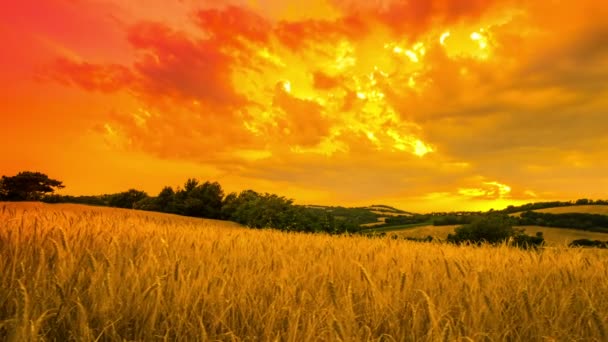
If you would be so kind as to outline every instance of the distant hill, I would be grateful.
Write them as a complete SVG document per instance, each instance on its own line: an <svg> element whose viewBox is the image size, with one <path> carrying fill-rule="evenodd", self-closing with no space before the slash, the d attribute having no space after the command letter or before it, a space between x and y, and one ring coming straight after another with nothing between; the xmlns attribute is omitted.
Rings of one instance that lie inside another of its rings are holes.
<svg viewBox="0 0 608 342"><path fill-rule="evenodd" d="M384 217L389 216L410 216L414 215L413 213L404 211L396 208L384 205L372 205L367 207L363 207L363 209L367 209L371 212Z"/></svg>
<svg viewBox="0 0 608 342"><path fill-rule="evenodd" d="M409 212L386 205L378 205L377 204L366 207L367 209L382 212L400 214L407 214L411 215L414 213Z"/></svg>
<svg viewBox="0 0 608 342"><path fill-rule="evenodd" d="M369 206L357 207L326 206L320 205L305 205L306 208L327 211L339 219L346 219L357 223L361 227L372 227L386 224L385 220L390 217L405 216L412 216L416 214L409 212L386 205L374 204Z"/></svg>

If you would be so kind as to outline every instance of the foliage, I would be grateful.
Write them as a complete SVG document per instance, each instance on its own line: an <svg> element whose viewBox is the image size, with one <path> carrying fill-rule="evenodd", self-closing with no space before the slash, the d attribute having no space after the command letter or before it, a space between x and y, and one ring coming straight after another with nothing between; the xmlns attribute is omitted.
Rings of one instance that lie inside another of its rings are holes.
<svg viewBox="0 0 608 342"><path fill-rule="evenodd" d="M477 216L469 215L445 215L441 216L433 216L433 225L436 226L453 225L470 224L475 220Z"/></svg>
<svg viewBox="0 0 608 342"><path fill-rule="evenodd" d="M326 207L325 210L329 212L338 219L342 219L351 222L355 223L358 225L377 222L379 215L366 208L347 208L337 206L339 207Z"/></svg>
<svg viewBox="0 0 608 342"><path fill-rule="evenodd" d="M513 227L513 222L508 216L500 215L491 215L475 219L472 223L461 226L455 229L455 234L448 235L448 242L461 243L465 242L472 243L480 243L484 242L493 244L502 242L515 235L516 233Z"/></svg>
<svg viewBox="0 0 608 342"><path fill-rule="evenodd" d="M23 171L25 172L20 172L16 175L11 177L7 176L2 176L0 183L0 200L7 201L36 201L41 199L45 194L52 193L58 189L65 188L62 182L48 177L48 175L38 172Z"/></svg>
<svg viewBox="0 0 608 342"><path fill-rule="evenodd" d="M544 241L543 234L539 232L534 236L529 236L525 234L523 229L515 229L513 226L515 220L509 216L496 214L476 218L472 223L461 226L455 229L455 234L449 234L447 240L454 243L469 243L478 244L483 243L496 244L506 242L519 247L529 247L541 245Z"/></svg>
<svg viewBox="0 0 608 342"><path fill-rule="evenodd" d="M573 241L568 245L571 247L589 247L604 248L608 248L608 241L593 240L587 239L579 239Z"/></svg>
<svg viewBox="0 0 608 342"><path fill-rule="evenodd" d="M430 221L430 215L425 215L415 214L406 216L403 215L397 216L386 217L385 224L378 227L390 226L405 225L422 223Z"/></svg>
<svg viewBox="0 0 608 342"><path fill-rule="evenodd" d="M260 194L252 190L247 190L238 194L232 193L225 197L222 209L222 217L253 228L276 228L287 231L318 232L339 233L356 230L359 225L346 218L337 218L332 212L325 209L300 206L293 205L293 200L272 194Z"/></svg>
<svg viewBox="0 0 608 342"><path fill-rule="evenodd" d="M404 237L403 239L408 241L421 242L432 242L434 241L434 237L429 235L423 238L411 237Z"/></svg>
<svg viewBox="0 0 608 342"><path fill-rule="evenodd" d="M148 196L145 192L134 189L130 189L130 190L123 192L111 195L107 195L106 198L108 206L120 208L128 208L130 209L134 208L136 203L143 200L148 198Z"/></svg>
<svg viewBox="0 0 608 342"><path fill-rule="evenodd" d="M189 179L186 183L183 190L179 190L175 192L173 205L177 213L188 216L208 218L219 219L221 216L222 202L224 195L223 189L219 183L215 182L206 182L201 184L195 179ZM163 195L168 198L168 194ZM162 190L168 192L168 190Z"/></svg>
<svg viewBox="0 0 608 342"><path fill-rule="evenodd" d="M510 244L521 248L535 248L541 246L545 243L544 235L542 232L538 232L533 236L528 235L523 232L523 229L516 230L516 234L510 238Z"/></svg>
<svg viewBox="0 0 608 342"><path fill-rule="evenodd" d="M533 225L553 227L577 229L584 230L602 232L608 232L608 215L579 213L572 213L554 214L530 211L522 213L518 219L518 225Z"/></svg>

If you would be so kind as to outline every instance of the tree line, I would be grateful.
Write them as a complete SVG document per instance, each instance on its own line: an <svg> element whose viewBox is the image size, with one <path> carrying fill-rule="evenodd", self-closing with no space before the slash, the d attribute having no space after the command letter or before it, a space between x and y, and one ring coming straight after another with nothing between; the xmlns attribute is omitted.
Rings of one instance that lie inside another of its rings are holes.
<svg viewBox="0 0 608 342"><path fill-rule="evenodd" d="M277 195L247 190L237 193L226 194L219 183L209 181L202 183L195 178L188 179L182 187L173 188L169 186L164 187L157 196L151 196L142 190L132 189L119 193L94 196L76 196L53 194L54 190L64 188L63 182L50 178L42 173L25 171L11 177L3 176L0 180L0 201L42 201L48 203L71 203L161 212L201 218L230 220L252 228L274 228L287 231L310 232L325 232L334 234L358 231L361 223L375 221L376 215L357 208L332 207L328 209L320 208L311 208L294 204L292 199Z"/></svg>
<svg viewBox="0 0 608 342"><path fill-rule="evenodd" d="M558 214L537 212L531 211L522 212L518 220L518 225L533 225L551 227L566 228L600 232L608 233L608 215L581 213L564 213Z"/></svg>
<svg viewBox="0 0 608 342"><path fill-rule="evenodd" d="M218 182L200 182L196 179L188 179L182 187L173 188L169 186L164 187L157 196L150 196L142 191L132 189L121 193L97 196L88 196L78 197L55 195L45 196L42 200L49 203L60 203L64 202L99 205L121 208L128 208L202 218L226 220L237 222L251 228L273 228L286 231L309 232L325 232L334 234L359 231L359 222L353 218L335 215L329 211L318 208L310 208L294 204L292 199L274 194L264 193L259 193L253 190L245 190L239 193L230 193L226 195Z"/></svg>
<svg viewBox="0 0 608 342"><path fill-rule="evenodd" d="M11 177L3 176L0 180L0 201L41 201L49 203L73 203L161 212L202 218L228 220L253 228L270 228L298 232L324 232L334 234L360 232L362 223L376 222L379 216L364 208L325 207L295 205L291 199L278 195L247 190L225 194L220 184L216 182L201 182L193 178L187 180L182 187L173 188L169 186L164 187L157 196L149 196L146 192L134 189L118 193L95 196L75 196L52 194L55 190L63 188L63 183L42 173L25 171ZM505 241L518 246L537 246L543 243L542 233L532 236L524 234L523 229L515 229L515 225L534 225L608 232L608 216L604 215L577 213L555 214L526 211L518 217L510 217L503 211L491 211L486 213L474 212L415 214L387 217L384 226L404 225L426 223L437 225L460 225L446 240L452 243L497 243ZM606 247L605 243L600 241L582 241L573 241L573 246L587 246ZM598 204L604 201L579 200L575 202L545 202L538 206L559 203ZM536 208L534 204L519 207Z"/></svg>

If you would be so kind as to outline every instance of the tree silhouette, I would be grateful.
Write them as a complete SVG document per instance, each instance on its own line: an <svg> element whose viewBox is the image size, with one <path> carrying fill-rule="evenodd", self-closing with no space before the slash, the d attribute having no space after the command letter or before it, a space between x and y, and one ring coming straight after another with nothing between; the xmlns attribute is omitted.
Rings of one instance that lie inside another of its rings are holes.
<svg viewBox="0 0 608 342"><path fill-rule="evenodd" d="M56 189L65 188L61 181L49 178L48 175L38 172L23 171L12 177L2 176L0 183L0 200L9 201L33 201L40 200L45 194L54 192Z"/></svg>

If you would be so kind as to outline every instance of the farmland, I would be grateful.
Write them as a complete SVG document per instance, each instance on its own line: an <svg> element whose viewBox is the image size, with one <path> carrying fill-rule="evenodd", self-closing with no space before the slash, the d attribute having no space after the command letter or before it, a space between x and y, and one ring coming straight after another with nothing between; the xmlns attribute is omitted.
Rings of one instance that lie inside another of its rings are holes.
<svg viewBox="0 0 608 342"><path fill-rule="evenodd" d="M112 341L131 340L281 340L286 341L353 340L419 341L452 340L606 340L608 336L608 254L603 250L555 248L534 252L506 247L472 247L385 239L245 229L234 223L128 210L80 206L2 203L0 209L0 340Z"/></svg>
<svg viewBox="0 0 608 342"><path fill-rule="evenodd" d="M572 213L595 214L599 214L608 215L608 205L573 205L571 206L565 206L555 207L540 209L533 210L533 211L542 213L559 214ZM517 212L510 215L517 216L521 215L521 212Z"/></svg>

